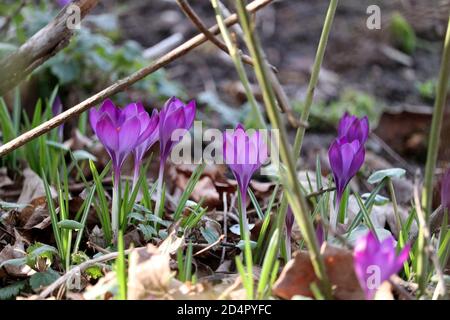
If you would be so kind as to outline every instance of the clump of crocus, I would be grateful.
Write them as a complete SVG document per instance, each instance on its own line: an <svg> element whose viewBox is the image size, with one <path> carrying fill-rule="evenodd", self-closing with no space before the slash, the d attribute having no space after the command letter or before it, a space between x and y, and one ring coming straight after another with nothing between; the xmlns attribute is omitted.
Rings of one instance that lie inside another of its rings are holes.
<svg viewBox="0 0 450 320"><path fill-rule="evenodd" d="M449 168L444 175L441 180L441 204L444 210L446 210L450 213L450 170Z"/></svg>
<svg viewBox="0 0 450 320"><path fill-rule="evenodd" d="M394 240L392 236L390 236L381 242L378 240L372 232L366 233L368 234L357 239L353 254L354 262L354 269L361 287L365 293L366 299L373 299L377 290L381 284L399 271L408 257L410 246L408 243L397 256L396 252L396 248Z"/></svg>
<svg viewBox="0 0 450 320"><path fill-rule="evenodd" d="M136 103L131 111L135 113L140 122L141 133L143 134L145 130L150 130L150 135L134 148L133 152L134 158L134 169L133 188L134 188L138 180L142 163L142 160L145 154L154 144L159 138L159 117L158 113L156 109L153 110L151 117L150 118L141 103Z"/></svg>
<svg viewBox="0 0 450 320"><path fill-rule="evenodd" d="M236 179L241 197L241 207L242 219L244 227L244 231L248 231L248 223L246 213L246 206L247 192L252 175L257 171L268 158L268 149L263 137L260 133L260 131L256 131L251 137L246 133L244 127L239 123L234 131L228 130L224 133L223 150L223 154L225 162L230 168Z"/></svg>
<svg viewBox="0 0 450 320"><path fill-rule="evenodd" d="M89 119L93 130L111 158L114 176L112 214L112 228L116 237L119 226L119 192L121 168L125 160L132 151L149 137L155 128L151 126L150 118L147 112L139 113L137 105L134 103L127 106L123 109L117 108L111 100L105 100L99 110L92 108L89 114Z"/></svg>
<svg viewBox="0 0 450 320"><path fill-rule="evenodd" d="M364 144L368 137L369 129L367 117L359 119L346 113L339 122L338 133L338 137L331 145L328 153L330 165L332 170L336 188L336 195L335 210L330 213L330 224L331 230L335 231L337 224L337 219L340 203L345 190L350 180L354 177L361 167L364 162L365 156L365 151Z"/></svg>
<svg viewBox="0 0 450 320"><path fill-rule="evenodd" d="M155 205L155 212L159 214L161 202L160 201L162 189L165 164L170 153L175 145L181 141L184 134L180 134L179 130L183 130L187 132L192 126L196 112L196 102L193 100L185 104L180 100L175 97L171 97L167 102L159 114L159 130L160 152L160 163L158 179L157 194L157 201Z"/></svg>

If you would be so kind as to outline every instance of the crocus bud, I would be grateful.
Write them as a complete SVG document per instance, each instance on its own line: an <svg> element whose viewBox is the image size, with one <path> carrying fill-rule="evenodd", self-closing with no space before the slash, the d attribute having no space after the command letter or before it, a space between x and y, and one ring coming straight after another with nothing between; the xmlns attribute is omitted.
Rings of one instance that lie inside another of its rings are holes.
<svg viewBox="0 0 450 320"><path fill-rule="evenodd" d="M364 162L365 156L365 150L363 145L357 139L350 142L345 138L336 139L331 145L328 153L330 165L332 170L336 187L337 198L337 203L339 203L347 185L359 170Z"/></svg>
<svg viewBox="0 0 450 320"><path fill-rule="evenodd" d="M152 127L149 115L145 112L139 112L138 106L133 103L122 109L116 107L111 100L105 100L99 110L93 107L90 111L89 118L92 128L104 146L111 158L115 174L120 174L120 170L126 158L133 150L150 136L154 127Z"/></svg>
<svg viewBox="0 0 450 320"><path fill-rule="evenodd" d="M139 117L141 124L141 133L144 127L151 128L150 130L151 132L147 139L146 139L134 149L135 161L139 163L141 162L145 152L149 150L154 143L158 141L159 137L159 117L158 113L156 109L154 109L150 118L143 117Z"/></svg>
<svg viewBox="0 0 450 320"><path fill-rule="evenodd" d="M159 117L159 129L160 151L161 160L164 164L172 149L182 139L182 135L176 139L172 139L172 134L179 129L189 130L193 123L196 112L196 105L194 99L185 105L184 103L175 97L171 97L166 103L164 107L160 112Z"/></svg>
<svg viewBox="0 0 450 320"><path fill-rule="evenodd" d="M246 134L244 127L239 123L234 131L228 130L224 133L223 152L225 162L231 169L236 179L242 193L246 193L250 181L252 176L262 165L268 159L267 150L267 146L262 136L258 130L251 137Z"/></svg>
<svg viewBox="0 0 450 320"><path fill-rule="evenodd" d="M401 251L399 255L396 254L394 239L390 236L380 243L372 232L368 232L368 234L357 239L353 254L354 260L354 269L361 287L365 293L366 299L373 299L377 290L381 284L399 271L408 257L410 249L410 244L406 245Z"/></svg>
<svg viewBox="0 0 450 320"><path fill-rule="evenodd" d="M146 152L152 147L154 143L158 141L159 137L159 117L158 113L155 108L152 113L151 117L141 116L137 116L140 121L141 129L141 134L144 134L143 129L147 128L151 132L149 136L141 143L137 145L133 151L134 157L134 173L133 186L136 184L139 176L139 173L143 158ZM138 114L142 116L142 112L146 113L141 103L137 103Z"/></svg>
<svg viewBox="0 0 450 320"><path fill-rule="evenodd" d="M450 168L444 175L442 178L441 183L441 204L443 208L448 210L450 214Z"/></svg>
<svg viewBox="0 0 450 320"><path fill-rule="evenodd" d="M72 0L57 0L57 4L61 7L63 7L72 2Z"/></svg>
<svg viewBox="0 0 450 320"><path fill-rule="evenodd" d="M367 116L360 119L353 115L351 115L346 112L340 120L338 127L338 138L342 138L346 137L347 141L350 142L358 140L362 146L366 141L368 137L369 131L369 124Z"/></svg>
<svg viewBox="0 0 450 320"><path fill-rule="evenodd" d="M55 116L59 115L63 110L63 108L61 100L59 96L56 96L53 102L52 107L52 115ZM58 137L60 141L61 139L62 141L63 137L64 124L62 124L58 127Z"/></svg>

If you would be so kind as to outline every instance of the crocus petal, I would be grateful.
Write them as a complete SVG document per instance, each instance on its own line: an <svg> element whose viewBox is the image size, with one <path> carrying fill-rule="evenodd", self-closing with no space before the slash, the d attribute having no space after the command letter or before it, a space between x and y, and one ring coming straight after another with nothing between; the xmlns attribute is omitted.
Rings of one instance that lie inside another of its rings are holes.
<svg viewBox="0 0 450 320"><path fill-rule="evenodd" d="M118 134L116 128L109 117L110 116L104 115L98 120L96 127L96 133L99 139L102 143L113 161L113 164L118 165L116 152L119 148L119 139Z"/></svg>
<svg viewBox="0 0 450 320"><path fill-rule="evenodd" d="M99 113L95 107L94 107L89 110L89 121L92 129L95 134L96 132L96 128L99 117Z"/></svg>
<svg viewBox="0 0 450 320"><path fill-rule="evenodd" d="M234 131L226 130L223 136L223 153L225 161L233 173L239 186L240 192L246 192L252 176L261 166L267 157L267 147L259 132L257 132L250 137L245 131L244 127L240 124L238 124Z"/></svg>
<svg viewBox="0 0 450 320"><path fill-rule="evenodd" d="M109 99L106 99L103 103L99 110L99 114L104 114L104 113L108 114L113 123L116 125L120 122L121 114L121 110L115 106L113 102Z"/></svg>
<svg viewBox="0 0 450 320"><path fill-rule="evenodd" d="M441 204L443 208L448 210L450 213L450 170L449 168L444 175L441 180Z"/></svg>
<svg viewBox="0 0 450 320"><path fill-rule="evenodd" d="M182 136L172 142L172 134L178 129L189 130L192 125L193 120L195 116L195 102L192 101L186 105L180 100L175 97L171 97L166 103L159 115L159 134L161 157L165 161L174 146L182 140Z"/></svg>
<svg viewBox="0 0 450 320"><path fill-rule="evenodd" d="M398 272L409 255L410 245L405 246L398 256L396 254L396 250L394 241L392 237L389 237L380 243L372 233L373 232L369 232L364 236L358 238L354 250L354 269L361 287L364 291L367 299L372 299L377 291L379 285Z"/></svg>
<svg viewBox="0 0 450 320"><path fill-rule="evenodd" d="M136 146L136 144L139 138L140 130L140 124L139 119L133 117L126 120L120 128L117 128L119 139L118 157L119 165L121 166L126 158Z"/></svg>
<svg viewBox="0 0 450 320"><path fill-rule="evenodd" d="M359 119L355 116L351 115L346 112L341 119L338 126L338 138L342 138L345 137L350 143L354 140L358 140L360 144L364 144L368 138L369 130L369 124L367 116Z"/></svg>
<svg viewBox="0 0 450 320"><path fill-rule="evenodd" d="M183 108L185 116L185 123L184 127L187 131L188 130L192 127L195 117L196 113L196 104L195 100L192 100Z"/></svg>

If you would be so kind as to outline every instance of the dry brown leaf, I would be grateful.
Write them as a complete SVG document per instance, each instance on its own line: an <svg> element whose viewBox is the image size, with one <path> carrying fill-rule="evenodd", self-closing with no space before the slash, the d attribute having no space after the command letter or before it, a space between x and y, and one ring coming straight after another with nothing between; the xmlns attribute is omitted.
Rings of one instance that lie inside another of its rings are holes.
<svg viewBox="0 0 450 320"><path fill-rule="evenodd" d="M132 251L129 257L128 282L128 299L135 300L163 297L167 295L170 289L175 285L173 277L174 275L170 268L170 255L161 253L159 249L150 244L143 248L138 248Z"/></svg>
<svg viewBox="0 0 450 320"><path fill-rule="evenodd" d="M44 184L42 180L35 172L28 168L26 168L23 172L24 179L23 183L23 187L17 203L22 204L28 204L34 199L41 197L45 197L45 191ZM52 197L56 196L55 190L50 186Z"/></svg>
<svg viewBox="0 0 450 320"><path fill-rule="evenodd" d="M360 300L364 299L364 294L359 284L353 269L353 259L352 252L346 249L333 247L325 243L322 249L323 255L328 276L333 288L334 297L339 300ZM320 284L315 274L310 260L309 255L306 251L301 251L296 253L293 259L287 263L275 284L273 288L273 293L278 296L284 299L290 299L296 295L313 297L310 287L312 283Z"/></svg>
<svg viewBox="0 0 450 320"><path fill-rule="evenodd" d="M19 224L23 229L28 230L35 228L42 229L48 226L49 224L43 223L49 216L46 198L45 196L36 198L31 201L28 206L21 210L18 216Z"/></svg>
<svg viewBox="0 0 450 320"><path fill-rule="evenodd" d="M132 230L127 232L124 236L124 243L127 248L133 245L136 247L142 246L142 239L141 234L138 229L134 229Z"/></svg>
<svg viewBox="0 0 450 320"><path fill-rule="evenodd" d="M203 199L203 203L205 207L212 208L217 207L221 202L220 196L214 184L213 180L209 176L205 176L198 181L192 192L191 197L194 201L198 202Z"/></svg>

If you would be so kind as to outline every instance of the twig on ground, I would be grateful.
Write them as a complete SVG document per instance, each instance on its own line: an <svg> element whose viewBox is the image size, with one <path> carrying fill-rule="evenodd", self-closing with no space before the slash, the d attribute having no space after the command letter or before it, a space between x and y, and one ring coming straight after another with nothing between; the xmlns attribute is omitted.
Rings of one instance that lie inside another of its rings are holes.
<svg viewBox="0 0 450 320"><path fill-rule="evenodd" d="M48 296L55 290L72 278L75 274L80 273L92 266L96 264L112 260L117 258L119 254L118 252L113 252L82 263L79 265L75 266L63 275L41 292L38 296L39 299L44 299ZM125 250L125 255L129 254L133 250L138 248L131 249Z"/></svg>
<svg viewBox="0 0 450 320"><path fill-rule="evenodd" d="M118 81L101 91L80 103L51 119L30 130L16 138L0 146L0 156L4 156L28 142L42 135L72 118L78 115L108 97L127 88L133 84L189 52L200 45L206 42L208 38L203 34L199 34L171 51L151 64L137 71L131 75ZM269 4L274 0L255 0L246 6L248 12L255 12ZM235 14L228 17L225 21L227 26L237 23L239 17ZM215 35L220 31L216 24L208 30Z"/></svg>

